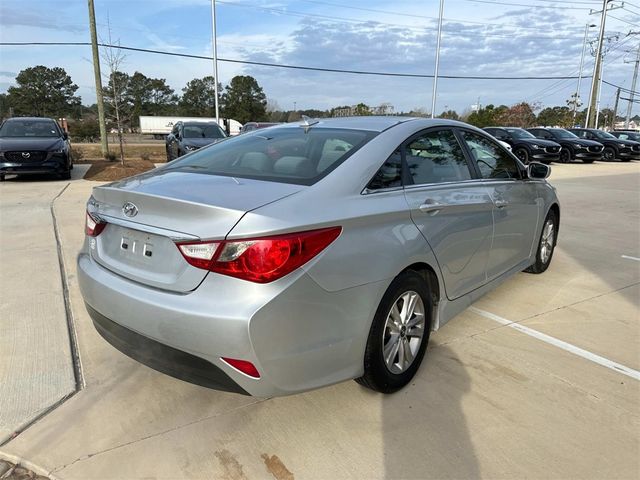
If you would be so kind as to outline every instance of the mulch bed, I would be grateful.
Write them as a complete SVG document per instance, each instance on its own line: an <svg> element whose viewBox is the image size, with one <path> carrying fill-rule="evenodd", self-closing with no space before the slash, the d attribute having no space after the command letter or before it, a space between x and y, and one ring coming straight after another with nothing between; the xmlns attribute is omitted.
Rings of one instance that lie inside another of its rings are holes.
<svg viewBox="0 0 640 480"><path fill-rule="evenodd" d="M40 476L29 470L23 467L4 460L0 460L0 479L5 480L48 480L48 478L44 476Z"/></svg>
<svg viewBox="0 0 640 480"><path fill-rule="evenodd" d="M124 166L118 161L114 162L108 161L97 161L93 163L84 176L84 180L101 181L115 181L145 172L155 168L154 163L147 160L131 159L126 161Z"/></svg>

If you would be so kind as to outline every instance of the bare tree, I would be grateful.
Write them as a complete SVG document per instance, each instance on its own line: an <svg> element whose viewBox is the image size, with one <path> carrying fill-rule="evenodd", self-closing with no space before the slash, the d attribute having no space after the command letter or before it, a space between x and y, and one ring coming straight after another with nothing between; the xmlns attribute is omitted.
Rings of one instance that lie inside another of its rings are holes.
<svg viewBox="0 0 640 480"><path fill-rule="evenodd" d="M106 85L103 89L104 100L108 107L108 115L111 120L115 122L117 131L117 136L119 144L119 155L122 166L125 165L124 149L123 126L126 120L126 108L127 104L125 96L129 80L129 75L120 71L125 60L126 56L119 47L120 43L119 39L113 43L109 21L107 21L108 27L108 43L109 47L103 47L102 56L108 68L108 79L106 79Z"/></svg>

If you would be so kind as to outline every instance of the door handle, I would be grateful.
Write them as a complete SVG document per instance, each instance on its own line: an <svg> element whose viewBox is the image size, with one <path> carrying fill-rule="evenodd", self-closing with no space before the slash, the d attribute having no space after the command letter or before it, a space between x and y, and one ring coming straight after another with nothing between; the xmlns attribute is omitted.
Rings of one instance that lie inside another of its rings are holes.
<svg viewBox="0 0 640 480"><path fill-rule="evenodd" d="M495 200L494 203L495 206L500 209L505 208L508 204L508 202L504 200Z"/></svg>
<svg viewBox="0 0 640 480"><path fill-rule="evenodd" d="M437 214L444 206L445 205L435 202L426 201L426 202L418 207L421 212L425 213L429 213L433 215Z"/></svg>

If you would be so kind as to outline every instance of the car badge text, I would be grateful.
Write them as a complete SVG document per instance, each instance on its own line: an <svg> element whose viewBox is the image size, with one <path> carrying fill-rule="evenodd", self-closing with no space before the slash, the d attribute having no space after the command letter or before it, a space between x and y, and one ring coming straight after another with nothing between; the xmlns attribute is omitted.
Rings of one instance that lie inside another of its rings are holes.
<svg viewBox="0 0 640 480"><path fill-rule="evenodd" d="M22 157L26 159L30 158L31 155L30 152L22 152Z"/></svg>

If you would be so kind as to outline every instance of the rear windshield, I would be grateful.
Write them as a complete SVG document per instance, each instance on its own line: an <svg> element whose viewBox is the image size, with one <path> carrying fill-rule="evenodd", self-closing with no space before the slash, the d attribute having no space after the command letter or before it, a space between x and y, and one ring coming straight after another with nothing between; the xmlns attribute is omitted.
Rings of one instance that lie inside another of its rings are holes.
<svg viewBox="0 0 640 480"><path fill-rule="evenodd" d="M359 148L375 136L375 132L345 129L291 127L291 126L260 130L225 140L194 152L164 167L169 170L178 170L296 184L312 185L335 168Z"/></svg>
<svg viewBox="0 0 640 480"><path fill-rule="evenodd" d="M13 120L7 121L0 128L0 137L60 137L60 132L56 124L50 120Z"/></svg>
<svg viewBox="0 0 640 480"><path fill-rule="evenodd" d="M185 124L183 128L184 138L223 138L226 136L220 127L216 124L209 125L199 124Z"/></svg>

